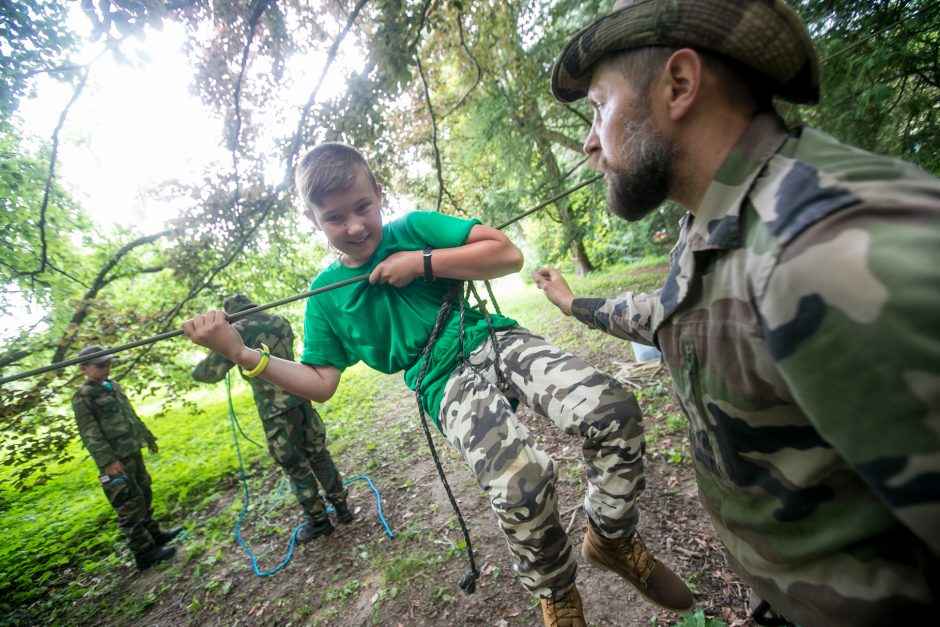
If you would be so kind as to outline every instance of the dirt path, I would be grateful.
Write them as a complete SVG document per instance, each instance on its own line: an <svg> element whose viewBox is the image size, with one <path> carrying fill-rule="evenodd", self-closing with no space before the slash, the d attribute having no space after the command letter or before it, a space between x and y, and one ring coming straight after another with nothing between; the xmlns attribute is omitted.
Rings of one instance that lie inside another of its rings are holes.
<svg viewBox="0 0 940 627"><path fill-rule="evenodd" d="M193 625L541 625L539 604L514 578L506 544L483 494L450 446L436 433L435 442L450 483L469 528L477 563L482 573L475 594L465 595L456 584L468 565L460 531L434 467L414 407L413 396L396 377L389 377L383 398L375 403L382 413L383 433L365 434L336 459L347 476L367 475L380 492L383 515L396 537L390 540L379 520L376 499L365 480L350 485L350 502L358 518L326 538L297 547L289 564L274 576L256 577L246 554L227 533L227 540L208 550L194 550L183 541L176 562L138 575L128 564L115 570L114 577L124 583L89 601L112 607L130 597L138 601L136 616L99 614L95 624L164 626ZM728 568L710 523L699 505L689 463L678 461L686 435L675 427L675 411L663 371L641 379L638 387L656 392L641 395L648 437L647 488L641 500L640 530L649 548L695 588L697 603L707 616L720 618L730 625L746 625L746 590ZM271 569L283 559L296 514L276 469L266 465L253 476L258 501L240 529L263 569ZM670 625L682 618L647 604L615 575L594 569L580 562L578 582L590 626ZM559 503L576 547L580 547L585 523L580 508L584 490L578 439L558 432L549 421L523 413L522 417L538 442L557 460ZM241 488L234 480L226 485L214 508L192 516L186 523L195 535L210 528L218 511L240 501ZM599 363L621 363L607 355L590 355ZM80 599L73 615L82 615Z"/></svg>

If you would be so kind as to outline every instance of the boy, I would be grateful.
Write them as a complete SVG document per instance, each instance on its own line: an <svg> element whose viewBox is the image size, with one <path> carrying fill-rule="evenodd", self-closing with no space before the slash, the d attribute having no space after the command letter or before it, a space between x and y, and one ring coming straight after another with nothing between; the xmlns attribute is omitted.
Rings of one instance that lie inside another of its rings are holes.
<svg viewBox="0 0 940 627"><path fill-rule="evenodd" d="M306 522L296 536L296 542L303 543L331 534L334 530L319 493L318 482L332 505L339 521L346 525L354 518L347 505L342 479L327 448L325 427L318 413L308 400L288 393L260 377L248 377L254 399L263 424L270 454L288 476L292 490L305 513ZM282 316L258 311L241 318L232 324L247 345L267 347L271 355L292 361L294 336L290 323ZM221 381L235 364L213 351L194 368L192 375L196 381L211 383ZM257 307L246 295L238 294L225 299L222 309L230 315Z"/></svg>
<svg viewBox="0 0 940 627"><path fill-rule="evenodd" d="M182 527L162 532L153 518L151 480L139 449L146 445L152 454L158 451L156 439L137 415L119 384L109 379L112 355L104 355L79 364L85 380L71 400L80 436L99 470L99 480L106 497L118 516L118 524L135 558L137 569L143 570L174 555L176 548L164 546L182 532ZM79 357L106 350L99 346L88 346L78 353Z"/></svg>
<svg viewBox="0 0 940 627"><path fill-rule="evenodd" d="M575 580L576 558L557 509L552 459L537 447L512 410L511 400L522 401L569 433L582 435L589 487L584 504L589 523L582 553L591 564L619 573L650 601L677 612L691 608L694 599L684 583L646 550L635 531L638 516L633 498L643 487L641 414L634 397L612 378L500 316L491 316L498 346L494 348L486 321L478 311L467 309L461 342L460 315L454 310L433 347L421 385L423 407L462 456L487 494L507 539L520 580L527 589L541 597L545 624L585 625ZM274 359L247 348L219 311L184 322L185 335L295 394L323 403L337 390L342 370L361 360L386 374L404 370L405 383L414 389L422 363L421 355L451 280L488 280L520 270L523 255L498 229L433 212L414 212L383 226L380 188L361 153L341 143L324 143L310 151L300 162L295 179L305 206L304 213L325 235L342 256L312 281L313 289L367 273L370 279L325 292L307 301L304 351L300 364ZM457 366L457 357L465 357L469 364Z"/></svg>

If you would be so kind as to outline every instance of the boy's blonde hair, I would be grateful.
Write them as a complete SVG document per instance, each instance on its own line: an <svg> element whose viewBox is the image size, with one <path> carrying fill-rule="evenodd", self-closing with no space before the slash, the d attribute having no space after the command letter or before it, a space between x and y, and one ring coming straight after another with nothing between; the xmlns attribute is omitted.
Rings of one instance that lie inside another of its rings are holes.
<svg viewBox="0 0 940 627"><path fill-rule="evenodd" d="M346 191L352 186L358 173L364 170L377 194L378 184L364 156L354 147L338 142L324 142L313 148L304 155L295 171L295 186L307 209L312 210L321 206L323 197L331 193Z"/></svg>

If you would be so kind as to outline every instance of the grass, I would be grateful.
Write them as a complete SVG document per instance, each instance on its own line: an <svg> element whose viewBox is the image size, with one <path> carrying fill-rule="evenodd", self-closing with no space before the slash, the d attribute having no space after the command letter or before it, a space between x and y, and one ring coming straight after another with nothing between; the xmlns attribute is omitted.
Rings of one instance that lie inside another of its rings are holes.
<svg viewBox="0 0 940 627"><path fill-rule="evenodd" d="M44 485L23 493L14 492L7 487L0 488L4 522L0 529L0 589L4 603L25 604L47 594L61 576L88 578L122 560L128 560L130 555L119 550L123 543L112 512L99 487L96 468L77 439L71 443L74 460L50 469L55 478ZM239 463L232 441L224 392L204 390L193 395L193 399L201 409L196 413L185 410L146 422L156 436L161 450L155 456L145 451L145 462L154 480L154 505L157 516L170 520L183 519L183 512L203 500L212 498L219 481L230 476ZM236 399L236 409L242 417L250 417L255 411L249 394L243 392ZM242 419L243 429L250 435L263 439L257 418ZM243 450L246 464L255 464L268 456L265 451ZM69 599L75 591L58 591ZM146 416L149 408L142 405L139 412Z"/></svg>
<svg viewBox="0 0 940 627"><path fill-rule="evenodd" d="M114 515L97 482L97 470L77 439L69 445L74 459L50 469L54 477L47 483L25 492L15 492L2 480L15 469L0 468L0 617L0 624L55 623L67 614L71 623L94 623L102 617L120 617L125 623L146 614L164 589L158 589L129 597L114 607L104 607L104 598L119 581L104 575L119 565L129 565L132 559L115 524ZM203 387L189 397L194 409L182 408L155 417L158 405L141 403L135 407L158 439L160 452L143 454L153 480L155 517L170 527L185 521L187 528L185 564L198 572L200 583L188 607L194 621L207 612L207 601L228 596L229 586L218 574L224 565L219 547L229 542L242 507L241 492L233 499L221 495L238 476L239 456L234 443L224 384ZM348 478L385 464L388 451L404 460L415 454L415 445L404 444L420 433L392 434L374 419L387 413L388 377L360 365L346 371L336 396L318 408L329 433L331 454L340 459L346 452L361 465ZM537 289L519 289L519 280L495 285L497 300L503 312L534 332L544 334L563 347L582 348L617 340L591 330L570 318L561 321L558 312ZM382 560L370 558L384 585L375 603L376 608L395 598L403 581L420 578L443 560L460 559L466 548L460 544L435 546L430 550L405 550L410 531L406 530L397 535L401 554L386 555ZM290 532L289 522L297 507L285 482L265 486L262 479L249 479L251 534ZM663 274L643 272L664 262L658 258L642 265L621 266L583 278L567 277L577 295L589 296L613 295L629 288L644 292L660 285ZM264 435L248 386L234 376L233 403L243 432L254 441L264 445ZM270 468L274 465L265 448L257 447L238 437L241 456L250 477L282 477L278 472L256 472L259 466ZM314 624L329 624L333 617L328 610L312 615L310 606L295 607L298 619ZM174 586L183 575L182 559L157 567L164 571L163 586ZM342 584L323 593L338 602L356 595L360 582ZM677 433L685 425L669 417L664 431ZM401 446L387 447L389 438L402 438ZM263 567L280 556L263 556ZM451 602L443 590L436 601ZM412 490L406 481L395 488ZM665 389L648 393L666 396ZM572 473L567 480L582 481Z"/></svg>
<svg viewBox="0 0 940 627"><path fill-rule="evenodd" d="M540 290L519 289L518 281L514 276L512 281L495 282L494 291L502 312L533 332L550 338L552 342L565 349L598 350L600 346L612 341L626 345L623 341L599 332L592 331L572 318L560 318L558 309L551 305ZM627 291L640 292L654 291L663 283L663 273L655 270L667 262L666 258L658 257L640 262L619 265L581 278L573 274L564 276L576 297L610 297ZM520 275L524 283L531 284L531 269L526 268Z"/></svg>

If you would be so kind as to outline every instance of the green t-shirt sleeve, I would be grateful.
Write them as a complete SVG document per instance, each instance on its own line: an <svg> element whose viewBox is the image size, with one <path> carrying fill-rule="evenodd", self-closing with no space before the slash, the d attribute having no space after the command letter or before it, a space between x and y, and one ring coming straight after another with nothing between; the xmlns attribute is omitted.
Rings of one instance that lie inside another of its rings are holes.
<svg viewBox="0 0 940 627"><path fill-rule="evenodd" d="M389 224L392 237L394 249L388 251L380 258L383 259L393 252L404 250L420 250L429 245L433 248L451 248L463 245L466 241L473 227L481 222L477 219L464 219L432 211L417 211L407 214L402 218Z"/></svg>

